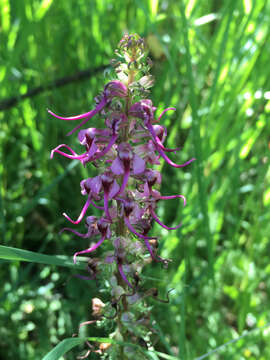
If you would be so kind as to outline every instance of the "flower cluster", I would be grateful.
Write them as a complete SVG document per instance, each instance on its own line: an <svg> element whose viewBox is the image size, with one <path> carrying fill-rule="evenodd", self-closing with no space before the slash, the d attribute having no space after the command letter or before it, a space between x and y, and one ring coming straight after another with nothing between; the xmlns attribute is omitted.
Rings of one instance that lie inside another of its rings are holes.
<svg viewBox="0 0 270 360"><path fill-rule="evenodd" d="M182 164L177 164L172 161L168 154L177 152L180 148L170 149L164 145L168 131L160 122L164 114L174 108L166 108L157 119L155 115L155 108L149 99L141 99L147 92L154 80L146 74L151 63L145 58L144 41L136 35L125 35L120 43L118 51L118 61L113 62L118 78L107 83L101 95L96 98L96 105L94 109L83 114L70 117L63 117L49 111L54 117L67 121L80 121L80 123L67 134L70 135L80 129L78 133L78 139L83 149L81 154L76 153L69 145L61 144L51 151L51 158L58 154L70 159L77 159L85 166L89 163L93 163L99 172L95 177L85 179L80 182L81 193L85 198L85 203L77 219L73 220L66 213L62 214L71 224L78 224L85 218L86 233L81 233L72 228L65 228L61 231L68 231L82 238L91 238L97 235L99 240L86 249L74 253L74 264L78 255L91 254L105 241L110 241L113 251L104 261L108 263L115 263L118 272L126 286L132 289L137 289L138 278L136 281L137 269L130 270L128 259L128 252L139 248L142 253L148 251L153 261L165 262L157 253L157 238L149 234L153 220L167 230L173 230L180 227L181 223L173 228L164 224L156 212L158 203L162 200L180 199L185 206L186 201L183 195L161 195L157 189L161 183L162 175L152 167L159 164L162 158L172 167L181 168L191 163L194 158ZM82 129L96 115L104 118L104 128L91 127ZM99 218L88 214L90 205L100 210L101 214Z"/></svg>

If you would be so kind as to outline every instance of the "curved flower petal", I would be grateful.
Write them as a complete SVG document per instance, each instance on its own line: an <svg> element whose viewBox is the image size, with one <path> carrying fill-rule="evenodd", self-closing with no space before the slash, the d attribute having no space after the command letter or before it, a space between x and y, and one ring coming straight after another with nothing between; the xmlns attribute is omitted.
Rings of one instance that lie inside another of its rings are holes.
<svg viewBox="0 0 270 360"><path fill-rule="evenodd" d="M67 218L68 220L74 224L76 224L80 223L80 222L83 218L84 217L87 210L90 204L90 196L89 196L79 216L77 220L75 221L70 218L66 213L63 213L63 216Z"/></svg>
<svg viewBox="0 0 270 360"><path fill-rule="evenodd" d="M84 234L80 233L75 230L71 228L64 228L59 231L59 235L63 233L61 232L68 231L69 231L82 238L87 238L89 235L88 231L86 234Z"/></svg>
<svg viewBox="0 0 270 360"><path fill-rule="evenodd" d="M90 204L96 208L100 210L104 210L104 207L98 205L94 203L94 201L90 199Z"/></svg>
<svg viewBox="0 0 270 360"><path fill-rule="evenodd" d="M90 158L94 156L98 150L98 147L95 142L95 138L92 143L90 148L87 153L87 156Z"/></svg>
<svg viewBox="0 0 270 360"><path fill-rule="evenodd" d="M154 210L153 210L152 206L149 206L149 209L152 216L157 223L164 228L168 230L174 230L180 228L182 225L182 223L181 223L175 227L169 227L161 222L161 221L158 217ZM155 199L160 200L167 200L179 198L183 199L184 205L185 207L186 203L186 200L184 196L182 195L161 196L160 196L160 195L155 197L157 198Z"/></svg>
<svg viewBox="0 0 270 360"><path fill-rule="evenodd" d="M171 161L160 147L158 145L157 150L159 153L168 164L176 168L179 168L184 167L188 165L192 162L196 160L197 159L193 158L186 162L182 164L177 164Z"/></svg>
<svg viewBox="0 0 270 360"><path fill-rule="evenodd" d="M73 155L77 155L75 151L69 146L65 144L61 144L59 145L54 149L51 151L51 156L52 154L55 150L57 150L62 147L64 147L68 149ZM52 156L51 157L52 159Z"/></svg>
<svg viewBox="0 0 270 360"><path fill-rule="evenodd" d="M174 199L179 198L183 199L184 205L185 207L186 203L186 198L182 195L172 195L168 196L159 196L159 199L166 200Z"/></svg>
<svg viewBox="0 0 270 360"><path fill-rule="evenodd" d="M145 240L150 239L148 240L155 239L156 239L156 237L152 237L146 236L137 232L130 223L128 218L126 216L124 220L125 222L125 223L129 230L140 238Z"/></svg>
<svg viewBox="0 0 270 360"><path fill-rule="evenodd" d="M181 223L175 227L169 227L161 222L154 211L150 205L149 210L150 208L150 212L152 216L157 223L164 228L168 230L174 230L180 228L182 225L182 223Z"/></svg>
<svg viewBox="0 0 270 360"><path fill-rule="evenodd" d="M99 193L101 190L102 184L100 175L99 175L95 177L91 179L90 178L89 184L91 191L95 194L99 194Z"/></svg>
<svg viewBox="0 0 270 360"><path fill-rule="evenodd" d="M104 98L96 107L96 108L86 113L81 114L76 116L68 117L66 117L60 116L54 113L50 110L48 108L48 112L53 116L59 119L67 121L79 120L80 119L87 118L88 121L91 117L92 117L98 112L106 105L107 102Z"/></svg>
<svg viewBox="0 0 270 360"><path fill-rule="evenodd" d="M104 208L106 216L106 218L110 221L112 221L112 219L109 212L109 207L108 203L109 199L109 193L105 191L104 192Z"/></svg>
<svg viewBox="0 0 270 360"><path fill-rule="evenodd" d="M104 98L97 106L93 111L92 109L91 115L90 115L85 119L77 126L68 133L67 136L69 136L71 135L80 128L90 119L96 114L100 111L106 106L107 102Z"/></svg>
<svg viewBox="0 0 270 360"><path fill-rule="evenodd" d="M171 110L176 111L176 108L170 107L165 109L164 109L158 118L158 121L160 121L162 117L166 112Z"/></svg>
<svg viewBox="0 0 270 360"><path fill-rule="evenodd" d="M65 157L70 159L83 160L87 155L87 153L82 153L84 154L79 155L71 148L67 145L65 144L61 144L51 151L51 153L50 158L52 159L54 155L55 152ZM72 155L66 153L59 150L61 147L65 147L72 152Z"/></svg>
<svg viewBox="0 0 270 360"><path fill-rule="evenodd" d="M128 280L125 274L124 273L123 269L122 264L118 262L118 264L117 262L119 272L122 278L128 286L132 289L133 289L133 287L129 281Z"/></svg>
<svg viewBox="0 0 270 360"><path fill-rule="evenodd" d="M129 177L130 173L130 170L128 169L126 169L124 173L123 180L121 186L119 190L115 196L119 195L124 192L125 189L128 182Z"/></svg>
<svg viewBox="0 0 270 360"><path fill-rule="evenodd" d="M95 154L92 159L88 159L91 161L97 160L99 159L108 153L111 148L115 143L115 142L117 139L118 135L113 135L115 136L112 136L109 142L105 148L100 152Z"/></svg>
<svg viewBox="0 0 270 360"><path fill-rule="evenodd" d="M161 148L163 151L170 152L174 152L179 150L182 148L176 148L172 149L164 147L164 146L159 138L156 134L154 129L151 123L149 121L146 126L152 136L154 142L156 146Z"/></svg>
<svg viewBox="0 0 270 360"><path fill-rule="evenodd" d="M98 242L91 247L85 250L81 251L75 253L73 257L74 264L76 264L76 257L79 255L83 254L90 253L95 250L102 244L105 239L105 236L103 236Z"/></svg>

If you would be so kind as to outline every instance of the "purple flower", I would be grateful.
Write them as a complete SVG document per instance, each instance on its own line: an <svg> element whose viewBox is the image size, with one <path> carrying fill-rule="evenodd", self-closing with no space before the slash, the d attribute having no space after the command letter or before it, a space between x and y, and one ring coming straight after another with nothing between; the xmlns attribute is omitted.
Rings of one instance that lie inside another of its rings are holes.
<svg viewBox="0 0 270 360"><path fill-rule="evenodd" d="M93 203L94 206L100 209L104 209L107 219L111 221L111 216L109 212L109 200L113 199L118 193L120 188L113 175L111 171L107 170L106 172L93 178L89 178L81 182L82 192L83 195L88 194L88 198L93 198L99 200L99 195L103 189L104 203L104 208L100 208L100 207Z"/></svg>
<svg viewBox="0 0 270 360"><path fill-rule="evenodd" d="M135 175L142 174L145 169L145 161L136 154L132 152L131 144L125 143L121 143L118 147L118 155L113 162L111 166L111 171L116 175L123 175L123 180L121 186L117 195L123 193L128 182L130 174Z"/></svg>
<svg viewBox="0 0 270 360"><path fill-rule="evenodd" d="M155 127L151 124L154 122L154 112L156 108L152 107L152 101L145 99L147 100L142 100L132 105L128 113L132 116L142 119L152 138L155 145L156 145L156 149L161 157L163 157L166 162L170 165L176 168L180 168L186 166L195 160L195 157L186 162L182 164L177 164L171 161L165 153L164 151L175 152L173 151L179 150L178 148L174 149L168 149L164 147L161 140L157 134L158 134L162 131L160 127ZM173 108L166 108L162 113L159 118L159 120L166 111L171 110L176 110ZM162 137L163 139L164 130L162 133Z"/></svg>
<svg viewBox="0 0 270 360"><path fill-rule="evenodd" d="M100 218L97 222L97 228L100 234L101 234L101 238L99 241L89 248L85 250L81 251L75 253L73 257L74 262L76 265L76 257L83 254L90 253L96 250L103 242L106 238L110 238L111 237L110 224L107 219L103 218Z"/></svg>
<svg viewBox="0 0 270 360"><path fill-rule="evenodd" d="M117 139L118 135L118 124L120 120L115 118L111 125L111 130L107 129L103 129L89 128L85 130L81 130L78 135L79 143L84 146L86 150L86 152L80 155L76 154L76 152L71 148L68 145L62 144L53 149L51 153L51 159L56 151L57 152L67 158L80 160L84 165L88 162L97 160L105 156L111 149L115 143ZM61 147L66 147L71 153L70 155L59 150Z"/></svg>
<svg viewBox="0 0 270 360"><path fill-rule="evenodd" d="M156 121L154 117L156 109L148 98L133 102L136 97L136 85L128 86L118 80L114 80L106 84L101 95L96 98L96 107L92 110L80 115L69 117L62 117L49 111L50 114L57 118L68 121L82 120L68 135L73 133L84 125L97 113L105 116L105 128L93 128L81 129L78 134L79 144L84 147L84 151L79 154L66 144L61 144L51 151L51 158L57 153L67 158L79 160L84 166L91 161L96 169L101 169L97 176L83 180L80 184L82 195L87 197L85 203L77 219L73 221L66 213L62 214L72 223L77 225L82 221L91 205L102 212L101 218L87 215L85 225L87 229L86 233L82 233L70 228L65 228L61 231L69 231L81 238L89 238L100 234L100 239L92 246L74 254L74 263L78 255L90 254L94 251L107 239L111 238L112 233L119 235L119 227L123 237L117 237L113 243L115 251L111 260L116 263L119 274L128 287L134 288L125 273L129 263L126 259L128 246L123 246L123 239L128 230L136 237L143 241L153 260L167 262L156 254L157 238L149 235L153 220L167 230L173 230L180 227L181 223L174 227L167 226L160 220L156 213L156 209L160 200L182 199L185 207L186 200L183 195L176 195L162 196L154 187L161 184L161 175L158 171L151 169L151 165L160 164L161 157L170 165L177 168L184 167L196 159L193 158L183 164L176 164L165 153L176 153L180 148L168 148L164 145L167 135L167 129L159 123L165 113L176 109L171 107L164 109ZM126 48L133 47L132 42L134 38ZM128 68L135 63L129 62ZM128 254L136 256L136 252Z"/></svg>

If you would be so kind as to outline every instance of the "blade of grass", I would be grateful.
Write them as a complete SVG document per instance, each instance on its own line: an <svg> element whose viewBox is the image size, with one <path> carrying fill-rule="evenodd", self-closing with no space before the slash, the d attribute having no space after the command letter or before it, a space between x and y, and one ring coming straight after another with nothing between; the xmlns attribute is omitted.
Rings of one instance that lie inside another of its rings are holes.
<svg viewBox="0 0 270 360"><path fill-rule="evenodd" d="M191 59L190 46L188 36L188 24L185 13L185 8L183 3L181 0L180 4L180 8L183 25L183 29L182 29L184 40L185 48L186 50L185 57L187 69L189 85L189 98L192 111L192 129L194 146L195 156L196 160L194 165L195 167L195 172L198 185L198 189L199 203L201 210L203 218L203 230L204 236L207 242L209 276L213 278L213 246L212 239L209 226L209 220L207 202L206 188L204 180L203 167L203 162L204 158L202 150L202 142L200 132L200 120L198 115L198 111L197 96L195 88L193 72Z"/></svg>
<svg viewBox="0 0 270 360"><path fill-rule="evenodd" d="M3 259L13 261L23 261L43 264L59 266L68 267L75 269L84 269L84 265L75 265L72 260L67 257L63 256L56 256L41 254L30 251L0 245L0 259Z"/></svg>
<svg viewBox="0 0 270 360"><path fill-rule="evenodd" d="M148 350L143 349L138 345L131 343L120 342L109 338L93 337L88 338L68 338L62 341L44 357L42 360L57 360L63 355L74 347L84 343L86 340L94 342L107 343L114 345L126 346L130 346L135 348L139 350L144 354L151 357L149 359L159 359L151 355L156 355L163 359L168 360L177 360L177 358L160 352Z"/></svg>
<svg viewBox="0 0 270 360"><path fill-rule="evenodd" d="M213 85L212 83L210 94L206 104L206 107L211 107L215 93L220 73L225 50L228 40L229 31L230 25L232 21L235 2L236 1L231 1L229 6L228 17L223 36L222 40L220 44L220 48L218 52L217 64L216 69L214 76Z"/></svg>
<svg viewBox="0 0 270 360"><path fill-rule="evenodd" d="M221 345L215 349L195 359L196 360L202 360L208 357L213 354L218 352L223 349L229 345L233 344L255 332L260 331L269 327L270 327L270 323L267 324L259 328L256 328L247 332L240 336L235 339L233 339Z"/></svg>

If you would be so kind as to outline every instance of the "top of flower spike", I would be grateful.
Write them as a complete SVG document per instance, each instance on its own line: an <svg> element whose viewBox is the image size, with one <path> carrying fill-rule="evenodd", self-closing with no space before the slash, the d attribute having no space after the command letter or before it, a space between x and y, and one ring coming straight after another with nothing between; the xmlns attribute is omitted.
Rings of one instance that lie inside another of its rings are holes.
<svg viewBox="0 0 270 360"><path fill-rule="evenodd" d="M130 34L132 35L125 34L121 40L115 52L117 57L111 61L112 66L114 67L118 77L124 84L129 84L132 90L138 90L142 93L147 94L148 90L153 84L153 77L149 73L152 63L150 59L146 56L148 55L145 47L145 43L143 38L136 34ZM132 72L132 81L130 81L130 75Z"/></svg>

